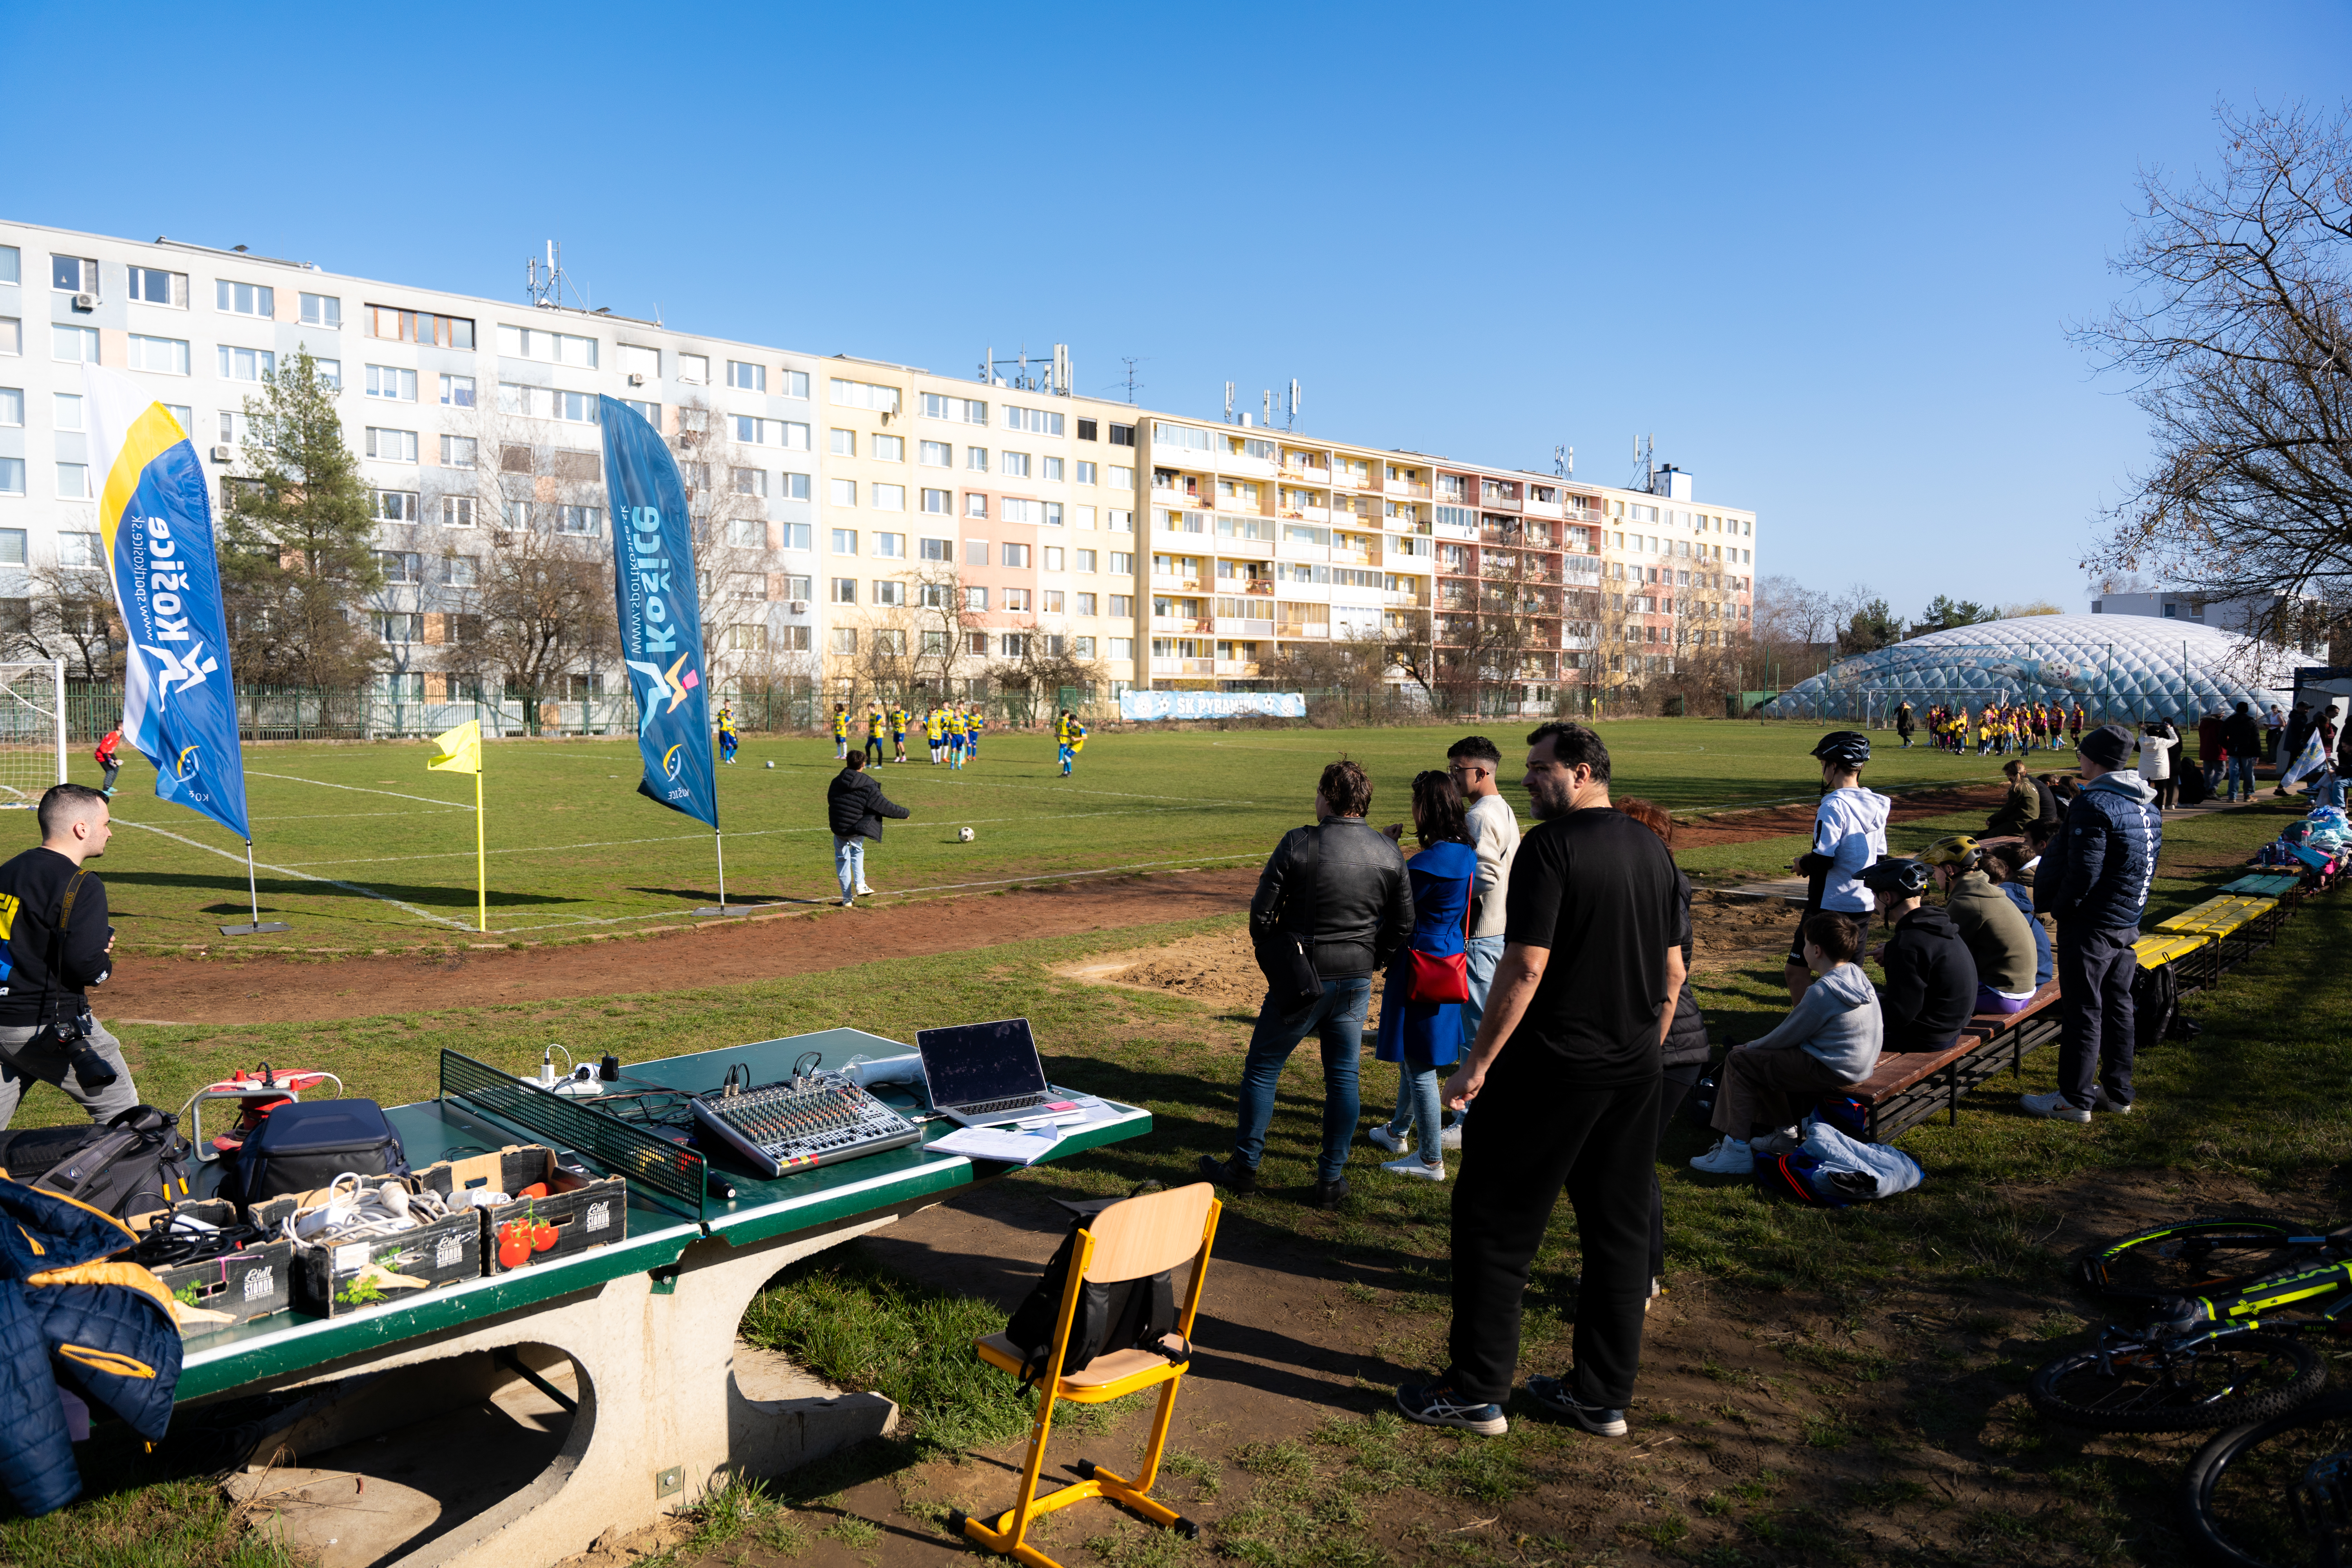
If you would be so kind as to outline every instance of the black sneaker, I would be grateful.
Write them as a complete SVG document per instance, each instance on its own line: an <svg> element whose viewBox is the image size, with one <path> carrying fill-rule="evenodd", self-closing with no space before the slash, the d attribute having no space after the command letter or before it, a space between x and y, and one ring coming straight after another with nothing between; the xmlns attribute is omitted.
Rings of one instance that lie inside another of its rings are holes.
<svg viewBox="0 0 2352 1568"><path fill-rule="evenodd" d="M1203 1178L1237 1194L1252 1194L1256 1190L1255 1170L1232 1160L1220 1161L1213 1156L1203 1155L1199 1158L1198 1169Z"/></svg>
<svg viewBox="0 0 2352 1568"><path fill-rule="evenodd" d="M1591 1434L1608 1436L1623 1436L1629 1429L1622 1410L1586 1404L1577 1397L1569 1380L1538 1375L1528 1378L1525 1390L1531 1400L1544 1410L1570 1421Z"/></svg>
<svg viewBox="0 0 2352 1568"><path fill-rule="evenodd" d="M1318 1207L1327 1211L1337 1210L1350 1194L1347 1179L1343 1176L1328 1182L1318 1179L1315 1184L1313 1201Z"/></svg>

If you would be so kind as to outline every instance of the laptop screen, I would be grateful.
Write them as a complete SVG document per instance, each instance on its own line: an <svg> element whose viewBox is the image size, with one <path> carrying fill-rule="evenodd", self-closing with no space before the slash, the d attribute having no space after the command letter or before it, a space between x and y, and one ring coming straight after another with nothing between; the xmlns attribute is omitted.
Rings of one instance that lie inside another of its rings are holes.
<svg viewBox="0 0 2352 1568"><path fill-rule="evenodd" d="M1023 1018L918 1031L917 1040L934 1107L952 1107L1044 1092L1047 1086L1040 1066L1029 1022Z"/></svg>

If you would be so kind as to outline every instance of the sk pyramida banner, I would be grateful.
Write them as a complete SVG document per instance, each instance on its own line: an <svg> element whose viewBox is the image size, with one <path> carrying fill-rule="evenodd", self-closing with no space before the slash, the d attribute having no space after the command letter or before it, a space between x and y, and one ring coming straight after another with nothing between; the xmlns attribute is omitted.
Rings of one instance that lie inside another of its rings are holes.
<svg viewBox="0 0 2352 1568"><path fill-rule="evenodd" d="M640 716L639 742L646 768L638 791L656 802L719 828L704 658L688 511L681 479L671 455L652 426L621 401L604 395L600 400L606 480L613 528L617 606L623 651Z"/></svg>
<svg viewBox="0 0 2352 1568"><path fill-rule="evenodd" d="M157 768L157 797L189 806L250 841L236 705L206 482L191 439L164 408L121 374L92 365L85 367L90 450L100 486L100 543L127 637L123 736Z"/></svg>

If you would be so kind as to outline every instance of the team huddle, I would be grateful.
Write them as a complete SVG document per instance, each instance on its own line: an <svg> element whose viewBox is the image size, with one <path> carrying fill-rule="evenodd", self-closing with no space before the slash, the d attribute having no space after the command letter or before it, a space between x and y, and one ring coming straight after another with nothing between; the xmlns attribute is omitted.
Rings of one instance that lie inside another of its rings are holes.
<svg viewBox="0 0 2352 1568"><path fill-rule="evenodd" d="M978 760L981 737L987 724L985 710L971 702L936 704L926 711L915 714L898 703L869 702L862 718L866 733L864 747L869 763L885 762L884 742L887 735L893 752L887 760L900 764L909 762L905 742L911 728L919 728L928 742L930 763L958 770ZM1070 776L1087 733L1084 724L1071 710L1064 709L1055 721L1055 730L1062 776ZM848 704L837 703L831 717L837 760L849 755L853 720Z"/></svg>
<svg viewBox="0 0 2352 1568"><path fill-rule="evenodd" d="M2070 745L2080 742L2086 716L2079 702L2069 708L2063 703L2035 702L2010 704L1988 703L1973 715L1965 704L1952 709L1937 703L1927 709L1926 721L1932 745L1938 749L1964 754L1972 740L1979 756L2058 749L2062 741ZM1916 728L1913 706L1906 700L1895 711L1895 727L1905 747L1910 747Z"/></svg>

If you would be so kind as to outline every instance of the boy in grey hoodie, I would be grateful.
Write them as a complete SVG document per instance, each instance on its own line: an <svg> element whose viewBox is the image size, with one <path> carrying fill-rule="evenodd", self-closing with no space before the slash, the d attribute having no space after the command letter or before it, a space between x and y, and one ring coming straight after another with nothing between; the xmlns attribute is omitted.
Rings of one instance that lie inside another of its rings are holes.
<svg viewBox="0 0 2352 1568"><path fill-rule="evenodd" d="M1720 1073L1711 1124L1724 1135L1716 1149L1691 1161L1693 1168L1711 1174L1748 1174L1756 1153L1779 1153L1798 1145L1798 1120L1816 1099L1866 1079L1875 1068L1883 1043L1883 1021L1877 995L1859 964L1864 933L1860 924L1845 916L1827 911L1808 918L1801 931L1808 967L1816 977L1781 1024L1758 1040L1728 1052Z"/></svg>

